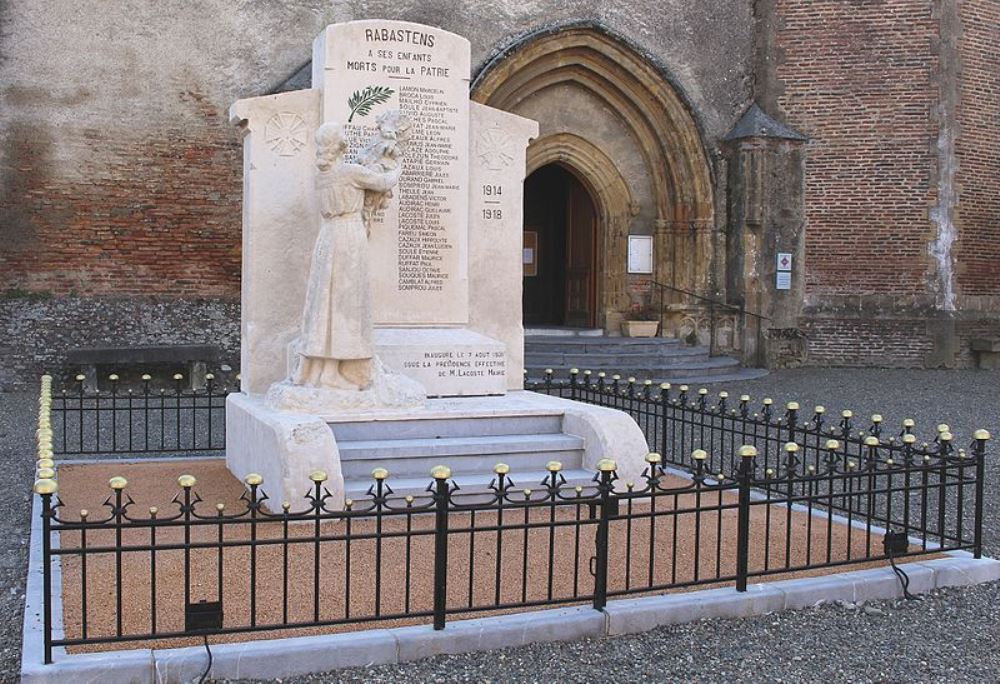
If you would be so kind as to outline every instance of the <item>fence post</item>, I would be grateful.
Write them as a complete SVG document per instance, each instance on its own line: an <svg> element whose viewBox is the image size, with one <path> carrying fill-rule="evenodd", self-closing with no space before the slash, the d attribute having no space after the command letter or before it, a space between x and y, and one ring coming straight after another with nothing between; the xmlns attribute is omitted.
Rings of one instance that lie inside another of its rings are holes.
<svg viewBox="0 0 1000 684"><path fill-rule="evenodd" d="M41 496L42 510L42 554L43 576L43 616L44 664L52 664L52 598L51 555L51 520L53 516L52 503L52 496L57 490L56 482L51 479L40 479L34 483L34 491Z"/></svg>
<svg viewBox="0 0 1000 684"><path fill-rule="evenodd" d="M600 496L600 508L596 538L596 552L594 574L595 579L593 605L595 610L601 610L607 605L607 580L609 545L609 519L613 513L612 506L613 484L616 477L615 472L617 467L615 461L611 459L602 459L597 463L598 475L598 492Z"/></svg>
<svg viewBox="0 0 1000 684"><path fill-rule="evenodd" d="M657 403L658 409L658 418L660 422L660 443L654 447L661 455L666 454L668 459L674 458L672 452L668 447L667 443L668 435L668 429L667 424L668 418L667 414L668 410L670 383L660 383L660 397ZM671 424L671 431L674 426Z"/></svg>
<svg viewBox="0 0 1000 684"><path fill-rule="evenodd" d="M985 458L985 444L990 438L989 432L983 428L974 432L975 445L973 449L976 460L975 470L976 474L975 490L976 494L974 528L974 558L982 558L983 501L984 493Z"/></svg>
<svg viewBox="0 0 1000 684"><path fill-rule="evenodd" d="M798 413L800 406L798 402L792 401L786 403L786 426L788 430L788 434L786 442L796 442L796 432L798 417Z"/></svg>
<svg viewBox="0 0 1000 684"><path fill-rule="evenodd" d="M757 455L757 449L751 445L742 445L739 450L740 461L738 475L739 492L738 497L738 516L736 574L736 591L745 592L747 588L749 557L750 519L750 497L751 481L754 469L754 460Z"/></svg>
<svg viewBox="0 0 1000 684"><path fill-rule="evenodd" d="M434 567L433 626L434 630L444 630L446 620L448 553L448 545L449 487L448 480L451 476L451 470L447 466L439 465L432 469L431 474L435 481L433 487L433 496L435 504L435 562Z"/></svg>

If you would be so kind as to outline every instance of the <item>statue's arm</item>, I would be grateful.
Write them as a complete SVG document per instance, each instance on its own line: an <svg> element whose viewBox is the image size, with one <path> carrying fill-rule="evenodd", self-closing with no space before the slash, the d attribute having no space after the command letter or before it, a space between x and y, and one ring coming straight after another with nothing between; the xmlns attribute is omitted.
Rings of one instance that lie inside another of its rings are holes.
<svg viewBox="0 0 1000 684"><path fill-rule="evenodd" d="M351 165L353 179L360 188L380 192L388 191L396 185L399 179L401 171L401 166L383 173L372 171L359 165Z"/></svg>

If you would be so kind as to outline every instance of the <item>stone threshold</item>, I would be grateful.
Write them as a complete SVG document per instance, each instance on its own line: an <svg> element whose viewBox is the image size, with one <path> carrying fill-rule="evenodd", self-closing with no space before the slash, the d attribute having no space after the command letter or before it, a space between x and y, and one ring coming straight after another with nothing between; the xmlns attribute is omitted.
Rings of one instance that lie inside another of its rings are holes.
<svg viewBox="0 0 1000 684"><path fill-rule="evenodd" d="M665 595L611 600L602 612L580 606L450 621L442 632L425 625L310 636L229 643L212 645L213 662L211 678L277 678L343 668L407 662L444 654L455 654L520 646L533 643L606 637L646 631L659 627L704 619L748 617L782 610L799 609L837 600L856 602L898 598L903 594L891 568L887 567L750 585L744 594L727 587ZM187 682L200 676L208 662L202 646L168 649L141 649L70 655L62 647L54 650L54 664L43 665L42 588L39 498L34 499L22 652L22 683L77 681L122 681L161 684ZM917 594L948 586L963 586L1000 579L1000 560L974 558L969 552L953 551L940 558L901 564L910 578L910 591ZM53 568L53 595L61 596L61 578L58 566ZM52 611L56 635L61 631L61 603Z"/></svg>

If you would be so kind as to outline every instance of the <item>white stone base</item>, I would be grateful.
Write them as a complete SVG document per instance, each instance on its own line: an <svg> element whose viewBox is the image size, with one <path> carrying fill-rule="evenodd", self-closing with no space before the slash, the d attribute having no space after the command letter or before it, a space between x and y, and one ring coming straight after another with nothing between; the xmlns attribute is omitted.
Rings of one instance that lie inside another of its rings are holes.
<svg viewBox="0 0 1000 684"><path fill-rule="evenodd" d="M617 463L620 489L629 481L640 482L648 448L643 432L628 415L620 411L521 390L495 397L464 397L429 399L417 407L341 410L313 415L274 410L263 397L233 393L227 399L227 430L226 463L231 472L241 479L253 471L264 478L263 488L275 508L286 499L296 509L309 487L309 473L319 468L329 475L328 487L333 497L328 503L330 508L341 507L344 499L344 485L339 452L330 423L347 422L433 419L437 420L562 414L564 433L582 437L584 441L583 469L594 470L602 458L613 458ZM545 459L540 456L539 470Z"/></svg>
<svg viewBox="0 0 1000 684"><path fill-rule="evenodd" d="M290 502L294 511L305 507L304 496L310 489L309 473L321 469L328 474L327 488L333 497L326 502L330 509L343 508L344 486L339 453L332 432L324 419L318 416L278 411L269 408L261 398L233 392L226 399L226 465L233 474L242 480L251 472L263 476L262 490L270 497L267 505L270 510L279 510L282 501Z"/></svg>
<svg viewBox="0 0 1000 684"><path fill-rule="evenodd" d="M279 411L312 414L327 414L345 411L366 411L387 408L414 408L422 405L426 397L424 389L419 383L404 375L390 372L377 356L373 361L373 378L371 386L365 390L350 390L297 385L287 380L275 383L267 390L266 401L270 408Z"/></svg>
<svg viewBox="0 0 1000 684"><path fill-rule="evenodd" d="M427 395L435 397L500 395L506 393L507 377L505 345L495 339L464 328L376 328L374 336L377 353L389 369L407 376L420 383L427 390Z"/></svg>

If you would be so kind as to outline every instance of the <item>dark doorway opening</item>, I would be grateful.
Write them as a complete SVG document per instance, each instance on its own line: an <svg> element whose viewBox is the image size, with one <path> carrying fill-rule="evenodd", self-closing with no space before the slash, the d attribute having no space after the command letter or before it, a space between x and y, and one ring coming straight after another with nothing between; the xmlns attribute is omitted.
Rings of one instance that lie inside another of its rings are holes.
<svg viewBox="0 0 1000 684"><path fill-rule="evenodd" d="M597 280L596 240L597 236L596 212L591 195L574 174L558 164L549 164L537 170L526 179L524 193L524 237L525 255L523 299L524 324L534 326L551 325L555 326L594 327L596 318Z"/></svg>

